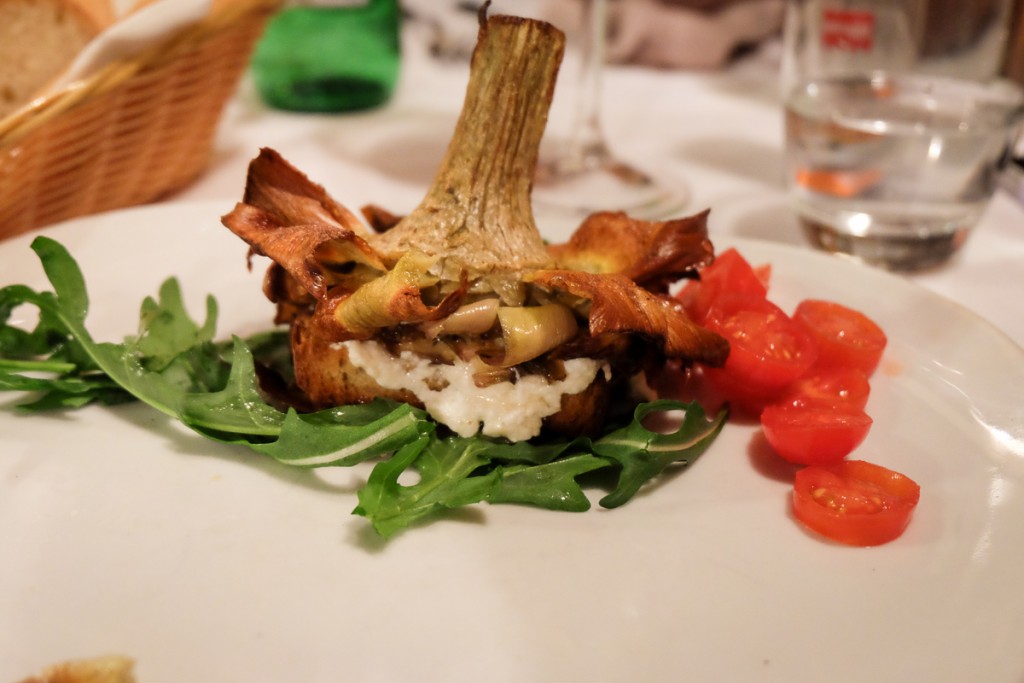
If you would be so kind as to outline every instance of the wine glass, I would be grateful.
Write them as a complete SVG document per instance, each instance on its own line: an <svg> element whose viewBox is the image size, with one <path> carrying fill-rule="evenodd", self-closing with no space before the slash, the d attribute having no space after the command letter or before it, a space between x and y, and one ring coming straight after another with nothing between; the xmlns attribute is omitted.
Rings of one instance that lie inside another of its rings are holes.
<svg viewBox="0 0 1024 683"><path fill-rule="evenodd" d="M542 158L538 166L533 193L534 204L543 211L554 211L584 216L599 211L623 211L634 217L649 219L663 218L681 209L689 198L684 183L676 181L670 183L652 176L618 157L609 149L601 123L600 106L607 26L608 0L584 0L580 34L580 75L574 103L573 124L569 137L558 146L553 154Z"/></svg>

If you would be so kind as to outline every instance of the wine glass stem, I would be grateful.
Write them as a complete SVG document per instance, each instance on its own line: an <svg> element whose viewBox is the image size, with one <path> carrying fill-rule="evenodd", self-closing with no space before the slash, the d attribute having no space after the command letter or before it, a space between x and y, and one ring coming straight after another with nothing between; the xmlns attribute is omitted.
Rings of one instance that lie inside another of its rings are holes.
<svg viewBox="0 0 1024 683"><path fill-rule="evenodd" d="M602 72L604 66L607 23L607 0L584 0L582 20L580 82L574 132L569 144L568 156L573 164L582 168L596 168L609 160L611 156L606 144L600 121Z"/></svg>

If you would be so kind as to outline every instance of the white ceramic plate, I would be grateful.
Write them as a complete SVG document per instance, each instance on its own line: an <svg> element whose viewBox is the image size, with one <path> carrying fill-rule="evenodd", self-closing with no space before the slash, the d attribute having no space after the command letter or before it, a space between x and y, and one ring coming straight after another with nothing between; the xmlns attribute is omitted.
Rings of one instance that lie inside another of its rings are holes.
<svg viewBox="0 0 1024 683"><path fill-rule="evenodd" d="M905 536L886 546L861 550L824 542L806 533L788 513L791 469L774 464L750 426L730 425L701 461L618 510L563 514L509 506L483 506L408 532L383 545L351 511L365 469L313 472L288 469L249 452L204 441L140 405L25 418L0 409L0 680L15 680L55 661L117 651L135 658L141 683L196 681L753 681L1021 681L1024 676L1024 351L973 315L896 277L794 248L742 242L748 259L774 264L774 299L787 308L806 296L834 299L866 311L888 331L891 342L868 404L876 425L857 455L915 477L922 487L922 501ZM180 276L194 312L209 291L221 301L223 334L264 329L272 310L259 291L261 273L245 270L245 247L218 224L229 205L206 203L118 212L46 230L69 247L84 268L93 302L91 324L100 339L132 333L138 304L166 275ZM25 236L0 245L3 283L45 284Z"/></svg>

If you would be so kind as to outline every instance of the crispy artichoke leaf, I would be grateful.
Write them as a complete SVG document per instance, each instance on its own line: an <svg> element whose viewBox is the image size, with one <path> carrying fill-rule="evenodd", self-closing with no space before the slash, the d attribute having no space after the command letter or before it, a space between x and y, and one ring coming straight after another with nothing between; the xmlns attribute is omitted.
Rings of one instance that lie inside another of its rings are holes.
<svg viewBox="0 0 1024 683"><path fill-rule="evenodd" d="M720 336L693 323L685 313L680 304L668 296L656 295L639 286L625 275L614 273L598 274L566 270L547 270L528 273L526 280L550 290L559 290L590 302L589 329L592 338L608 332L640 334L659 341L666 356L700 362L715 366L723 364L728 353L728 342Z"/></svg>
<svg viewBox="0 0 1024 683"><path fill-rule="evenodd" d="M377 232L384 232L391 229L401 221L404 216L392 212L376 204L366 204L359 210L370 226Z"/></svg>
<svg viewBox="0 0 1024 683"><path fill-rule="evenodd" d="M361 237L347 228L327 223L283 224L273 215L264 210L248 204L240 203L222 219L223 224L247 243L253 253L269 257L286 271L309 293L318 299L326 299L328 288L343 281L352 269L353 264L359 264L378 274L388 269L376 251Z"/></svg>
<svg viewBox="0 0 1024 683"><path fill-rule="evenodd" d="M695 274L696 270L712 261L714 253L707 231L708 210L692 216L664 221L647 221L633 218L621 212L598 212L587 217L567 243L548 246L560 269L582 271L592 273L621 273L646 288L663 290L668 284L681 278Z"/></svg>
<svg viewBox="0 0 1024 683"><path fill-rule="evenodd" d="M323 187L315 183L284 159L274 149L262 148L258 156L249 163L243 202L264 211L274 217L277 223L285 226L320 223L340 226L364 237L371 233L355 214L329 196Z"/></svg>

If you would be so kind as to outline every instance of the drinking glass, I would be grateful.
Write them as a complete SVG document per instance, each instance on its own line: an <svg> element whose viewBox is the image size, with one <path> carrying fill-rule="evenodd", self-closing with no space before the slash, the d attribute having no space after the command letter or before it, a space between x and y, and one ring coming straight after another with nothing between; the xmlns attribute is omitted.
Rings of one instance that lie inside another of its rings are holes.
<svg viewBox="0 0 1024 683"><path fill-rule="evenodd" d="M568 138L554 148L554 153L542 157L538 168L533 194L536 205L542 210L584 215L603 210L623 211L637 218L663 218L684 207L688 199L688 192L684 183L676 179L656 178L614 155L606 142L601 120L602 71L604 66L608 8L607 0L584 0L579 36L580 48L579 82L574 94L573 124Z"/></svg>
<svg viewBox="0 0 1024 683"><path fill-rule="evenodd" d="M997 79L1010 7L1008 0L993 0L983 3L950 3L939 0L790 0L787 8L782 82L786 121L786 179L805 234L814 246L895 270L917 270L945 263L961 246L991 200L1021 124L1024 98L1018 85ZM989 8L984 19L974 15L982 6Z"/></svg>

